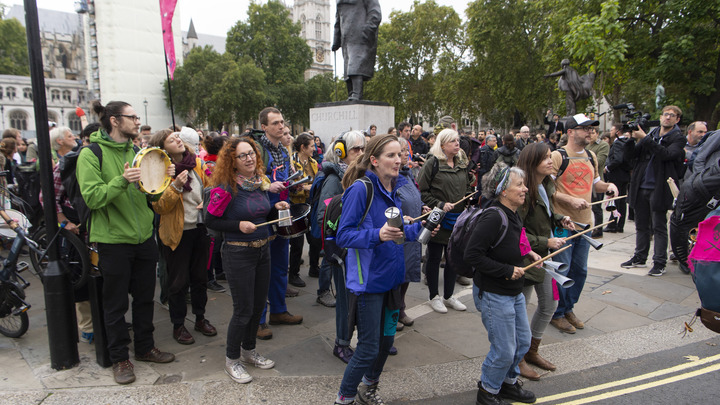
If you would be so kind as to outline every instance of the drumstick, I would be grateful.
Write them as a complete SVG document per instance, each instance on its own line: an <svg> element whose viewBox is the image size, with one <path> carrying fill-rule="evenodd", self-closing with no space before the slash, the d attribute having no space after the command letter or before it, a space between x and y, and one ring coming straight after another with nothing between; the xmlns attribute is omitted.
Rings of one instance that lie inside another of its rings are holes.
<svg viewBox="0 0 720 405"><path fill-rule="evenodd" d="M564 239L567 241L592 231L598 228L602 227L611 223L615 222L615 220L612 220L590 228L581 232L579 232Z"/></svg>
<svg viewBox="0 0 720 405"><path fill-rule="evenodd" d="M455 205L456 205L462 202L476 194L479 191L475 191L475 192L469 194L460 200L452 204ZM412 222L414 222L423 218L429 215L431 211L428 212L416 218L413 218Z"/></svg>
<svg viewBox="0 0 720 405"><path fill-rule="evenodd" d="M670 190L673 196L673 198L677 198L679 194L679 190L673 178L669 177L668 176L667 182L670 188Z"/></svg>
<svg viewBox="0 0 720 405"><path fill-rule="evenodd" d="M622 195L624 196L620 196L602 200L594 202L589 204L590 206L603 203L627 197L627 195Z"/></svg>
<svg viewBox="0 0 720 405"><path fill-rule="evenodd" d="M280 218L262 223L261 224L257 224L256 227L273 224L279 222L283 220L289 219L291 218L284 217L282 218Z"/></svg>
<svg viewBox="0 0 720 405"><path fill-rule="evenodd" d="M534 267L538 264L542 263L548 259L553 257L558 254L571 247L571 245L568 245L542 258L523 268L523 271L526 271Z"/></svg>

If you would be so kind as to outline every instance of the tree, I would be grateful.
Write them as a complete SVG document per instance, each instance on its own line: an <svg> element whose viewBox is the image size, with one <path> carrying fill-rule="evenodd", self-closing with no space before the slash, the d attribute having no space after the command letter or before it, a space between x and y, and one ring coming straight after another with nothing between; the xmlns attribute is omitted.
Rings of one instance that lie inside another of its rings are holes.
<svg viewBox="0 0 720 405"><path fill-rule="evenodd" d="M390 15L390 22L380 25L377 58L377 70L373 79L367 85L366 98L385 101L395 106L396 121L412 118L414 122L419 122L421 117L432 117L438 114L435 98L435 73L438 69L440 60L444 58L459 63L464 47L461 20L453 8L448 6L440 6L433 0L429 0L422 3L416 0L409 12L393 11Z"/></svg>
<svg viewBox="0 0 720 405"><path fill-rule="evenodd" d="M27 41L25 29L17 19L13 18L9 19L0 19L0 38L3 38L0 42L0 74L10 75L29 76L29 65Z"/></svg>
<svg viewBox="0 0 720 405"><path fill-rule="evenodd" d="M251 3L248 9L248 22L239 21L229 32L226 42L226 51L237 60L247 57L260 69L264 72L267 86L266 99L268 103L276 105L283 113L286 119L291 122L307 122L307 112L300 106L307 101L307 88L304 83L304 73L312 64L312 52L304 39L300 37L301 27L300 23L293 23L290 17L290 12L279 0L270 0L265 4Z"/></svg>

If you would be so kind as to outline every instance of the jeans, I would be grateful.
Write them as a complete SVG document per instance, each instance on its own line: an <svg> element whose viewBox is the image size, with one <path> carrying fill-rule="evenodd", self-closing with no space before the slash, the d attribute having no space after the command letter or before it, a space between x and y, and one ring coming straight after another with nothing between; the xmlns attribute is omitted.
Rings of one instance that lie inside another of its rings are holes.
<svg viewBox="0 0 720 405"><path fill-rule="evenodd" d="M532 337L538 339L542 339L544 332L553 316L558 304L553 297L553 278L546 274L543 283L523 287L523 294L527 303L532 296L533 289L536 293L538 298L538 303L537 308L533 316L530 324ZM557 288L563 288L559 286Z"/></svg>
<svg viewBox="0 0 720 405"><path fill-rule="evenodd" d="M187 304L185 300L186 293L190 290L192 313L196 316L196 320L203 320L207 299L207 267L210 245L210 239L202 225L196 228L183 231L182 237L175 251L166 245L161 248L162 254L167 264L169 296L169 309L171 322L175 328L183 325L187 314Z"/></svg>
<svg viewBox="0 0 720 405"><path fill-rule="evenodd" d="M651 210L650 201L650 197L652 190L641 189L636 199L635 206L636 243L636 247L634 255L641 261L646 261L649 252L651 232L654 236L654 248L653 263L665 267L667 260L668 230L667 229L667 210L659 211Z"/></svg>
<svg viewBox="0 0 720 405"><path fill-rule="evenodd" d="M233 313L228 326L226 356L231 359L236 359L240 357L241 347L246 350L253 350L256 345L256 336L262 312L266 305L270 276L270 258L268 245L258 248L229 245L224 243L222 249L223 264L228 284L233 301Z"/></svg>
<svg viewBox="0 0 720 405"><path fill-rule="evenodd" d="M574 306L578 301L587 277L587 263L590 246L588 242L583 238L575 238L569 242L571 247L555 256L554 260L571 265L568 270L559 273L575 281L573 286L569 288L559 288L559 297L558 306L552 318L558 318L563 317L565 313L572 312Z"/></svg>
<svg viewBox="0 0 720 405"><path fill-rule="evenodd" d="M271 314L278 314L287 312L286 299L285 295L287 288L288 263L289 249L289 240L277 237L269 243L270 247L270 284L268 292L268 298ZM262 313L260 323L266 323L267 305Z"/></svg>
<svg viewBox="0 0 720 405"><path fill-rule="evenodd" d="M335 308L336 330L336 343L341 346L349 346L350 344L352 333L349 329L348 312L348 291L346 287L344 267L340 265L331 263L323 257L320 274L322 274L322 268L326 267L328 273L332 272L336 291L336 304Z"/></svg>
<svg viewBox="0 0 720 405"><path fill-rule="evenodd" d="M131 341L125 318L129 306L128 293L132 296L132 326L134 337L134 352L139 355L146 354L154 348L153 333L154 329L153 320L154 309L155 271L158 258L158 249L154 239L150 238L141 244L112 244L98 243L99 267L104 279L103 286L103 299L107 345L111 362L116 363L129 359L128 346Z"/></svg>
<svg viewBox="0 0 720 405"><path fill-rule="evenodd" d="M498 394L503 382L514 384L520 373L518 365L530 347L531 335L526 312L524 295L506 296L487 292L483 292L481 301L482 313L482 321L488 333L488 337L491 344L489 352L482 365L482 371L481 380L483 388L490 393Z"/></svg>
<svg viewBox="0 0 720 405"><path fill-rule="evenodd" d="M346 398L353 398L357 393L357 388L364 376L367 381L374 382L378 381L394 341L395 327L385 328L386 317L385 298L385 293L374 294L364 293L357 298L356 321L358 332L358 343L354 354L346 368L340 388L339 395ZM388 321L393 320L389 317Z"/></svg>
<svg viewBox="0 0 720 405"><path fill-rule="evenodd" d="M427 245L427 258L426 275L428 283L429 295L430 300L439 294L439 270L441 259L444 252L447 258L447 245L436 243L431 241ZM448 299L453 296L456 277L455 272L446 260L444 271L444 291L443 298Z"/></svg>

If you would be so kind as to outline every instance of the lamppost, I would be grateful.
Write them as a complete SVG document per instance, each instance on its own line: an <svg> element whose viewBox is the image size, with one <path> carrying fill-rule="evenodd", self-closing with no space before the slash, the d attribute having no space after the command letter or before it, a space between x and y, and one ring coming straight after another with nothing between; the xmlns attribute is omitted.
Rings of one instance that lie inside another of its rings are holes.
<svg viewBox="0 0 720 405"><path fill-rule="evenodd" d="M144 107L145 111L145 125L148 125L148 117L147 112L148 102L146 98L143 102Z"/></svg>
<svg viewBox="0 0 720 405"><path fill-rule="evenodd" d="M0 114L2 117L2 124L3 130L5 127L5 123L4 110L4 106L2 105L0 105Z"/></svg>

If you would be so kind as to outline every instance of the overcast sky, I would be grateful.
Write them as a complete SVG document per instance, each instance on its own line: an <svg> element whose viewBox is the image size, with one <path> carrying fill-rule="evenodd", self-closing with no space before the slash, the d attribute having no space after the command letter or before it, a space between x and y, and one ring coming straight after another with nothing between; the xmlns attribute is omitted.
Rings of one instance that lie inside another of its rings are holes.
<svg viewBox="0 0 720 405"><path fill-rule="evenodd" d="M239 20L246 20L249 0L179 0L176 13L180 13L182 30L187 31L192 17L197 33L225 36L230 28ZM389 21L389 15L392 10L409 11L413 4L413 0L380 0L381 7L383 12L383 21ZM55 10L70 12L74 12L74 0L37 0L38 7ZM464 21L468 0L435 0L440 5L453 6ZM4 4L10 5L24 3L19 0L0 0ZM331 0L331 19L334 19L335 7L336 0ZM292 4L292 0L286 0L286 4Z"/></svg>

